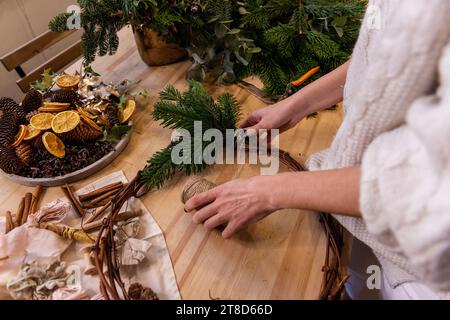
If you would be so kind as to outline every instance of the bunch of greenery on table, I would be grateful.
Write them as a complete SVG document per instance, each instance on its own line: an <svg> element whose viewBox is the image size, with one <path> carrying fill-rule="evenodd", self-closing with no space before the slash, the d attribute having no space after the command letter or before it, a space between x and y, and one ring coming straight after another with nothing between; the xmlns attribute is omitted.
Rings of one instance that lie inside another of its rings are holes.
<svg viewBox="0 0 450 320"><path fill-rule="evenodd" d="M168 37L181 36L192 57L193 63L187 78L202 81L213 79L225 84L234 83L248 76L255 75L262 80L266 94L273 97L285 94L290 83L314 68L321 67L308 81L312 81L348 60L357 37L366 0L174 0L77 0L81 8L81 25L84 29L83 40L84 56L87 64L92 62L96 55L114 54L118 46L117 32L125 25L130 25L134 28L151 28L159 31ZM67 19L71 14L64 13L54 18L50 23L51 30L60 32L67 30Z"/></svg>

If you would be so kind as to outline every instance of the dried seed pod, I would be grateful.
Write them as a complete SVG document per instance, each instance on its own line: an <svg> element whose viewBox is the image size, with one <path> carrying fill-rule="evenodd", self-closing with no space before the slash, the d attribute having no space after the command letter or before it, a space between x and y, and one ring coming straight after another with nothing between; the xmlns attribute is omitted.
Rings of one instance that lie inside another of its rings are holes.
<svg viewBox="0 0 450 320"><path fill-rule="evenodd" d="M15 152L17 156L22 162L23 163L27 165L31 162L32 158L33 148L27 143L21 143L15 150Z"/></svg>
<svg viewBox="0 0 450 320"><path fill-rule="evenodd" d="M66 103L73 103L77 101L78 99L78 93L72 90L58 90L54 92L51 98L52 103L53 102Z"/></svg>
<svg viewBox="0 0 450 320"><path fill-rule="evenodd" d="M0 168L5 172L9 174L16 174L21 170L22 166L23 166L21 162L18 158L14 151L6 147L2 146L0 146Z"/></svg>
<svg viewBox="0 0 450 320"><path fill-rule="evenodd" d="M22 108L28 113L33 111L36 110L41 107L43 101L43 97L41 93L34 89L30 89L26 94L22 102Z"/></svg>

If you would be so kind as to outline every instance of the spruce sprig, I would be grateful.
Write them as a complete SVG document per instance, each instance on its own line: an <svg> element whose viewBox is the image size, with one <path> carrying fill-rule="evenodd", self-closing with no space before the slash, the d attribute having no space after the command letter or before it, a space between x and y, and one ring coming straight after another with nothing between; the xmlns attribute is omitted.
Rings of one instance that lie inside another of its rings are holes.
<svg viewBox="0 0 450 320"><path fill-rule="evenodd" d="M160 94L160 99L154 106L153 118L158 121L161 121L162 126L172 129L184 129L190 132L192 137L191 144L191 150L194 151L194 139L198 139L202 137L194 137L194 122L198 121L202 123L202 129L203 133L209 129L218 129L225 135L227 129L235 129L240 116L240 107L237 101L231 94L225 93L220 95L216 102L200 83L190 80L188 90L182 93L169 84ZM148 188L161 188L163 184L177 174L191 175L199 172L206 168L206 164L202 161L196 161L194 152L190 154L191 159L190 164L175 164L172 160L172 154L173 148L183 141L181 137L175 141L171 142L169 146L153 155L149 161L147 168L142 171L141 176L141 182L145 183ZM202 141L202 155L204 150L209 143Z"/></svg>

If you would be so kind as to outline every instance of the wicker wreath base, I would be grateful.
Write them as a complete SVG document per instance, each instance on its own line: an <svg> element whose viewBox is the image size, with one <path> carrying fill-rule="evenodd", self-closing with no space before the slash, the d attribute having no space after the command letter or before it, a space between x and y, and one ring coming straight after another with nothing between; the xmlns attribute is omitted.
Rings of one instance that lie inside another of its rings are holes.
<svg viewBox="0 0 450 320"><path fill-rule="evenodd" d="M95 263L100 279L100 291L106 300L129 300L130 298L121 277L119 264L117 260L116 249L114 238L114 227L116 218L124 204L132 197L140 198L150 191L140 180L141 170L127 187L114 197L110 205L111 210L105 217L96 242L93 248L93 252ZM324 274L321 292L319 298L322 300L335 300L343 298L344 286L348 278L342 264L342 259L344 244L344 231L342 227L330 214L321 213L320 220L327 238L327 247L325 263L322 269ZM293 171L304 171L303 166L285 151L279 150L280 161Z"/></svg>

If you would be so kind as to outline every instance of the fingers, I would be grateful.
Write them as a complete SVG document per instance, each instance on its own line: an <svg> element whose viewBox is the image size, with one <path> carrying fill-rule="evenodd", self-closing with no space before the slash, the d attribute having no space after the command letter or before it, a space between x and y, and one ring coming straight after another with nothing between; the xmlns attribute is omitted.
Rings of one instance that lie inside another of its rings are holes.
<svg viewBox="0 0 450 320"><path fill-rule="evenodd" d="M251 115L247 117L245 121L240 125L240 128L244 128L243 129L251 127L256 125L261 121L262 117L254 113L251 114Z"/></svg>
<svg viewBox="0 0 450 320"><path fill-rule="evenodd" d="M218 214L214 215L210 218L204 223L204 227L209 230L211 230L227 223L228 222L228 218L225 215L221 214Z"/></svg>
<svg viewBox="0 0 450 320"><path fill-rule="evenodd" d="M194 223L199 224L200 224L217 214L219 208L213 203L204 207L195 213L192 219Z"/></svg>
<svg viewBox="0 0 450 320"><path fill-rule="evenodd" d="M222 236L224 239L228 239L232 237L235 233L241 229L242 229L243 225L236 221L232 220L227 225L225 229L222 233Z"/></svg>
<svg viewBox="0 0 450 320"><path fill-rule="evenodd" d="M190 212L196 209L202 208L208 204L212 203L216 198L217 191L216 189L218 188L214 188L214 189L204 192L195 196L188 201L185 205L184 209L186 212Z"/></svg>

